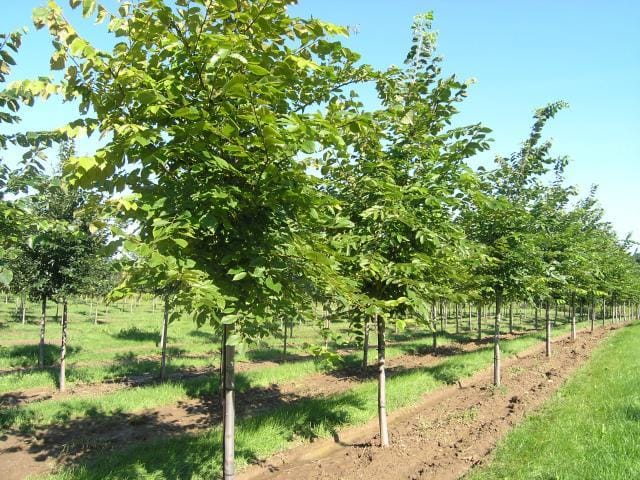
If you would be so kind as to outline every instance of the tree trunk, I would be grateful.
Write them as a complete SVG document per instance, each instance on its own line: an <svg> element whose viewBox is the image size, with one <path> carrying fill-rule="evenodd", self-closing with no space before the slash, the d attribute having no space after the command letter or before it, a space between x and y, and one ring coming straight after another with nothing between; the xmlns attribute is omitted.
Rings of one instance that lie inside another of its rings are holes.
<svg viewBox="0 0 640 480"><path fill-rule="evenodd" d="M378 334L378 414L379 420L380 442L380 447L389 447L389 441L386 410L386 386L385 363L385 322L382 316L376 315Z"/></svg>
<svg viewBox="0 0 640 480"><path fill-rule="evenodd" d="M539 315L539 311L537 303L534 306L534 329L537 330L538 330L539 326L538 321Z"/></svg>
<svg viewBox="0 0 640 480"><path fill-rule="evenodd" d="M68 307L67 300L65 297L63 300L63 308L61 324L61 329L62 333L61 338L60 363L59 388L61 392L65 391L66 383L66 357L67 335L68 311Z"/></svg>
<svg viewBox="0 0 640 480"><path fill-rule="evenodd" d="M436 311L435 304L431 304L431 315L432 337L432 346L433 350L437 350L437 328Z"/></svg>
<svg viewBox="0 0 640 480"><path fill-rule="evenodd" d="M460 333L460 307L458 303L456 303L455 306L455 333L458 334Z"/></svg>
<svg viewBox="0 0 640 480"><path fill-rule="evenodd" d="M468 319L467 330L470 331L472 330L472 306L470 301L468 304Z"/></svg>
<svg viewBox="0 0 640 480"><path fill-rule="evenodd" d="M98 315L99 305L99 301L100 300L96 299L95 309L94 318L94 325L97 325L98 323Z"/></svg>
<svg viewBox="0 0 640 480"><path fill-rule="evenodd" d="M288 326L285 319L284 324L284 328L283 347L282 362L285 363L287 358L287 346Z"/></svg>
<svg viewBox="0 0 640 480"><path fill-rule="evenodd" d="M478 334L477 338L479 342L482 338L482 304L478 303L480 304L477 304L477 313L476 311L477 319L477 328Z"/></svg>
<svg viewBox="0 0 640 480"><path fill-rule="evenodd" d="M325 349L328 349L329 337L330 321L328 313L326 310L324 304L323 306L324 325L325 333Z"/></svg>
<svg viewBox="0 0 640 480"><path fill-rule="evenodd" d="M590 330L593 334L594 330L595 319L596 313L595 296L592 295L590 313Z"/></svg>
<svg viewBox="0 0 640 480"><path fill-rule="evenodd" d="M365 317L363 327L363 352L362 369L362 373L365 374L367 370L368 364L369 337L369 323L368 318Z"/></svg>
<svg viewBox="0 0 640 480"><path fill-rule="evenodd" d="M169 309L169 299L168 295L165 295L164 300L163 322L162 326L161 343L161 366L160 377L161 381L164 381L166 374L166 358L167 336L168 331Z"/></svg>
<svg viewBox="0 0 640 480"><path fill-rule="evenodd" d="M26 323L26 305L25 294L22 294L21 297L21 322L24 326Z"/></svg>
<svg viewBox="0 0 640 480"><path fill-rule="evenodd" d="M572 294L571 301L571 340L574 341L576 340L576 313L575 298L575 294Z"/></svg>
<svg viewBox="0 0 640 480"><path fill-rule="evenodd" d="M493 382L494 386L499 387L501 383L501 366L500 343L500 327L502 303L502 290L498 289L496 292L495 317L494 347L494 369Z"/></svg>
<svg viewBox="0 0 640 480"><path fill-rule="evenodd" d="M45 341L45 337L46 315L46 296L41 299L41 308L40 329L39 352L39 369L44 367Z"/></svg>
<svg viewBox="0 0 640 480"><path fill-rule="evenodd" d="M234 455L235 421L235 406L234 402L235 376L234 365L235 367L235 347L227 345L227 341L230 333L230 325L224 325L223 330L223 359L222 363L223 367L223 459L223 480L235 480L235 474Z"/></svg>
<svg viewBox="0 0 640 480"><path fill-rule="evenodd" d="M545 312L546 334L546 342L545 353L546 357L551 357L551 328L550 311L549 300L547 300L545 306Z"/></svg>
<svg viewBox="0 0 640 480"><path fill-rule="evenodd" d="M513 332L513 305L510 301L509 306L509 333L512 334Z"/></svg>

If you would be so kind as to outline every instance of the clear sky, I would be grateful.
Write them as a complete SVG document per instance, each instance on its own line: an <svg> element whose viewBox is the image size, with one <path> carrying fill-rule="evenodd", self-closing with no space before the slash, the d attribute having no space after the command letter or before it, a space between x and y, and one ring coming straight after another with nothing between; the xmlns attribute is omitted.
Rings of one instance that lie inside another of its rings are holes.
<svg viewBox="0 0 640 480"><path fill-rule="evenodd" d="M357 28L357 33L345 42L363 55L363 60L379 68L402 63L410 43L410 28L413 15L431 10L435 15L434 27L440 34L439 53L445 57L443 69L464 79L472 77L478 81L470 90L469 98L461 107L460 122L482 122L493 130L493 155L498 153L506 155L515 150L528 133L533 109L560 98L570 103L570 109L562 112L549 124L546 134L554 139L554 153L569 155L572 160L567 172L568 183L575 184L584 195L593 183L599 186L598 196L616 230L622 235L630 232L640 242L640 197L637 192L640 181L640 0L484 0L300 0L293 11L296 15L316 17ZM48 74L48 46L45 32L35 32L31 28L12 78ZM30 24L30 11L45 0L1 0L0 32ZM23 128L44 128L58 125L71 116L73 108L52 103L46 107L23 112ZM90 39L101 42L100 27L86 28L80 30ZM367 97L372 106L375 99Z"/></svg>

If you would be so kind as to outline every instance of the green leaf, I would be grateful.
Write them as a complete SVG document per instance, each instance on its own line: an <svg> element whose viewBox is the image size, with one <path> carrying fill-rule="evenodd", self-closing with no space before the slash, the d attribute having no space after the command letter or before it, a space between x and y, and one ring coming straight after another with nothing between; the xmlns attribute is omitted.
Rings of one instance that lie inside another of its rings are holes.
<svg viewBox="0 0 640 480"><path fill-rule="evenodd" d="M97 4L96 0L82 0L83 12L83 16L86 17L91 16L94 12L96 8Z"/></svg>
<svg viewBox="0 0 640 480"><path fill-rule="evenodd" d="M190 106L187 106L177 109L173 114L174 117L185 118L191 120L195 120L200 118L200 114L198 110L194 107Z"/></svg>
<svg viewBox="0 0 640 480"><path fill-rule="evenodd" d="M173 240L175 244L182 248L186 248L188 244L188 243L185 239L179 238L174 238Z"/></svg>
<svg viewBox="0 0 640 480"><path fill-rule="evenodd" d="M245 85L247 80L245 76L240 74L235 76L224 85L223 91L228 97L244 98L248 98L248 92Z"/></svg>
<svg viewBox="0 0 640 480"><path fill-rule="evenodd" d="M37 30L45 26L47 18L49 14L49 9L45 7L38 7L33 9L32 15L32 19Z"/></svg>
<svg viewBox="0 0 640 480"><path fill-rule="evenodd" d="M273 291L277 293L281 293L282 286L280 283L274 282L272 278L271 277L267 277L265 283L266 286Z"/></svg>
<svg viewBox="0 0 640 480"><path fill-rule="evenodd" d="M10 284L13 278L13 274L11 270L5 269L0 267L0 284L7 286Z"/></svg>
<svg viewBox="0 0 640 480"><path fill-rule="evenodd" d="M246 271L242 271L242 272L235 274L232 280L233 281L238 281L243 279L247 276L247 272Z"/></svg>
<svg viewBox="0 0 640 480"><path fill-rule="evenodd" d="M247 69L254 74L260 76L264 76L270 73L267 69L259 65L250 63L248 64L247 65Z"/></svg>
<svg viewBox="0 0 640 480"><path fill-rule="evenodd" d="M236 10L237 8L237 1L235 0L218 0L218 4L219 4L229 10Z"/></svg>

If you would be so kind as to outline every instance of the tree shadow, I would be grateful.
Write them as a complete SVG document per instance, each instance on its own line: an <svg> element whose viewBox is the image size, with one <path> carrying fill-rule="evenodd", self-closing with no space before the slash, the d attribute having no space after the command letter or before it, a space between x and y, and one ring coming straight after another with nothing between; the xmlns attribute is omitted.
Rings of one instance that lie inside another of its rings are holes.
<svg viewBox="0 0 640 480"><path fill-rule="evenodd" d="M212 332L208 332L198 329L189 332L188 335L195 338L199 338L207 340L212 343L217 344L221 341L220 336Z"/></svg>
<svg viewBox="0 0 640 480"><path fill-rule="evenodd" d="M114 338L122 340L139 341L152 341L158 343L160 339L160 333L141 330L135 326L126 329L122 329L118 332L110 335Z"/></svg>
<svg viewBox="0 0 640 480"><path fill-rule="evenodd" d="M16 345L8 347L4 347L0 346L0 358L4 358L9 359L9 364L15 371L3 370L0 374L13 373L17 371L25 372L30 371L37 370L39 355L39 343L28 345ZM50 366L59 361L60 355L60 347L57 345L46 343L44 345L44 362L45 366ZM82 347L67 345L67 359L73 355L81 351Z"/></svg>
<svg viewBox="0 0 640 480"><path fill-rule="evenodd" d="M87 409L85 418L71 419L61 415L57 424L34 432L16 430L6 431L3 438L3 461L11 462L11 454L28 455L37 463L56 459L60 468L73 468L73 478L80 480L152 477L177 479L214 478L220 474L222 440L219 427L220 415L220 398L214 395L197 404L184 403L177 406L183 413L165 417L156 412L130 414L119 411L107 413L98 409ZM236 458L239 464L254 463L264 454L264 443L274 442L283 443L298 440L310 441L321 436L337 435L337 430L352 421L354 413L367 407L357 395L348 392L334 397L324 398L299 397L282 393L277 386L262 389L256 389L239 396L236 442Z"/></svg>
<svg viewBox="0 0 640 480"><path fill-rule="evenodd" d="M636 422L640 422L640 406L636 402L635 404L629 405L626 407L625 412L627 418L631 420Z"/></svg>
<svg viewBox="0 0 640 480"><path fill-rule="evenodd" d="M307 361L312 358L308 355L301 355L287 352L286 358L283 358L283 351L281 348L269 347L265 347L252 350L250 350L245 353L245 357L252 362L265 362L267 361L277 363L282 363L303 361Z"/></svg>

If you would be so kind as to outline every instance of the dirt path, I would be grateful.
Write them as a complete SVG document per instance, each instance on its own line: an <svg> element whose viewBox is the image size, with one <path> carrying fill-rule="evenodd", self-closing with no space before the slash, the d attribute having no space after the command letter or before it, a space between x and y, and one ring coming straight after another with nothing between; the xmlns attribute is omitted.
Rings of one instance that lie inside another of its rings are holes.
<svg viewBox="0 0 640 480"><path fill-rule="evenodd" d="M590 355L593 349L612 329L608 327L591 333L582 332L575 343L565 339L554 341L553 357L546 359L540 345L534 348L535 352L524 353L504 362L503 387L496 389L491 387L490 371L486 370L465 381L462 387L448 387L426 395L417 406L397 412L390 416L391 447L383 450L377 446L377 420L362 427L341 432L336 439L320 441L284 452L246 470L240 476L240 480L273 479L307 480L334 479L349 480L374 478L378 480L423 479L451 480L459 478L473 467L486 462L497 441L527 414L540 407Z"/></svg>

